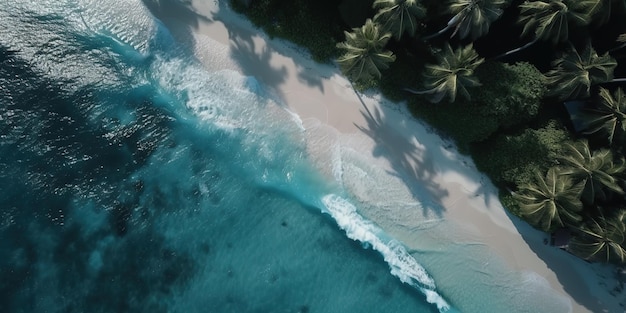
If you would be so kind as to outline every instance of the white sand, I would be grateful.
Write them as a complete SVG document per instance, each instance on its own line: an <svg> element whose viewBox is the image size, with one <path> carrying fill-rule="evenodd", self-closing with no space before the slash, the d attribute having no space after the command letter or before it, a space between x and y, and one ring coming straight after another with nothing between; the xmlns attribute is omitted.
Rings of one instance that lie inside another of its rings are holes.
<svg viewBox="0 0 626 313"><path fill-rule="evenodd" d="M242 17L230 11L225 2L194 0L188 9L195 14L182 14L177 10L165 9L159 17L183 39L191 42L199 59L211 70L228 68L256 78L275 95L279 102L301 118L309 138L311 156L322 172L339 181L362 201L364 215L386 229L394 229L389 233L404 242L410 249L424 249L424 238L417 239L415 230L443 223L455 225L458 233L451 235L455 241L477 242L486 246L493 255L482 256L487 260L499 259L512 271L533 272L544 278L552 289L569 301L573 312L624 312L618 303L625 295L611 296L608 291L617 285L608 267L597 265L592 266L556 248L544 245L545 234L534 229L506 212L498 201L496 188L476 170L471 160L458 154L452 145L430 131L428 127L411 117L402 105L390 103L376 95L358 95L347 81L334 66L315 64L301 49L283 41L269 39ZM409 194L419 195L421 205L407 200L389 205L378 203L378 199L368 198L371 188L382 188L355 178L358 171L383 173L388 181L388 190L382 190L403 199ZM230 62L214 62L215 55L228 55ZM192 37L184 36L189 29L193 32ZM352 163L345 163L341 159L352 159ZM412 205L421 209L406 209Z"/></svg>

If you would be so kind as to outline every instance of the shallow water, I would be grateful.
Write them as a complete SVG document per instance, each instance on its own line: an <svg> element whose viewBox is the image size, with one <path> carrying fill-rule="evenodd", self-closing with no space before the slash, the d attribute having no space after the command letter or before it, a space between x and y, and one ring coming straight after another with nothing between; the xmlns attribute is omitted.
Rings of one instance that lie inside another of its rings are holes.
<svg viewBox="0 0 626 313"><path fill-rule="evenodd" d="M518 281L520 275L485 272L489 279L477 277L474 271L463 271L482 251L433 235L428 228L410 231L423 233L423 249L418 253L410 251L388 232L394 225L377 224L365 218L373 209L354 195L360 188L388 196L373 206L421 205L393 202L393 184L344 186L319 174L306 155L306 136L299 120L278 106L255 79L230 71L207 71L139 1L47 1L29 2L17 0L0 8L0 237L0 312L424 312L455 311L457 306L489 312L538 312L524 301L538 292L531 273L526 281ZM343 153L344 183L363 175L385 176L371 168L357 155ZM529 295L519 293L533 288Z"/></svg>

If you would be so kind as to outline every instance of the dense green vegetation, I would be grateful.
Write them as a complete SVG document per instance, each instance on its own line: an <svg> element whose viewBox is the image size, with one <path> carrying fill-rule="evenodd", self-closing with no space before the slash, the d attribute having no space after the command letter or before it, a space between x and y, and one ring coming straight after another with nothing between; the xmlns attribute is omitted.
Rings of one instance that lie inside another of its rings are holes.
<svg viewBox="0 0 626 313"><path fill-rule="evenodd" d="M294 1L275 0L233 0L233 6L273 36L281 36L309 48L315 59L323 62L336 61L346 76L352 80L357 88L378 88L390 99L406 101L415 116L425 121L455 142L461 151L471 155L478 167L500 188L502 203L513 213L546 232L567 229L572 235L569 251L589 261L625 263L626 203L625 192L626 102L621 81L613 78L625 68L619 66L626 53L626 24L622 22L626 14L626 1L622 0L347 0Z"/></svg>

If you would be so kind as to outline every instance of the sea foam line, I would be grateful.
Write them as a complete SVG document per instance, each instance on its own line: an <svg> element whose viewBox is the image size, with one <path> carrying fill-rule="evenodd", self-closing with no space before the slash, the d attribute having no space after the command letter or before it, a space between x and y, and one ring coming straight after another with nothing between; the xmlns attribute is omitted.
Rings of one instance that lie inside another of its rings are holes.
<svg viewBox="0 0 626 313"><path fill-rule="evenodd" d="M355 206L345 199L332 193L321 198L324 205L323 211L331 216L346 233L349 238L355 240L359 241L370 246L381 254L387 264L389 264L392 274L397 277L404 283L408 284L422 292L426 297L427 302L436 305L440 312L456 312L438 292L437 294L435 282L421 265L410 255L405 247L401 243L385 234L383 230L370 221L361 216L357 211Z"/></svg>

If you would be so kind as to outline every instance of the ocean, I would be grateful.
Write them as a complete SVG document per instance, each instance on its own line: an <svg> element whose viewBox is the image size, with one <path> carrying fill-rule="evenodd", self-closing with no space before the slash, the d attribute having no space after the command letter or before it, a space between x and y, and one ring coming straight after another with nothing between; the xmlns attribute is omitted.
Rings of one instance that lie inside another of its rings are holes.
<svg viewBox="0 0 626 313"><path fill-rule="evenodd" d="M391 234L399 231L368 218L376 208L368 207L347 186L320 173L307 152L307 136L299 118L283 108L254 77L227 70L209 71L141 1L85 0L6 1L0 9L0 250L0 312L462 312L563 312L563 303L553 299L532 274L511 272L498 266L479 272L464 270L483 251L471 245L454 244L434 235L441 224L409 231L423 237L423 250L416 251ZM356 154L352 162L343 159L341 176L360 178ZM385 189L362 185L375 193L381 207L397 204Z"/></svg>

